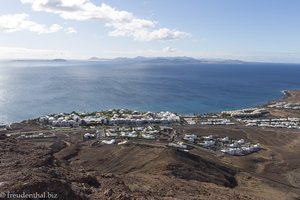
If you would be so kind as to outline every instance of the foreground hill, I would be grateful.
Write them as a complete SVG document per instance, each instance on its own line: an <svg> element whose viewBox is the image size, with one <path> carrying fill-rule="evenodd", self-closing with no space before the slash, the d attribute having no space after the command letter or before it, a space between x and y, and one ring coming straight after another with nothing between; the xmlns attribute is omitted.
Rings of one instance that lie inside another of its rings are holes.
<svg viewBox="0 0 300 200"><path fill-rule="evenodd" d="M98 188L100 184L98 182L96 178L79 171L75 171L70 167L62 164L53 156L53 152L51 149L44 147L35 145L31 143L17 140L11 138L7 138L2 135L0 141L0 149L1 147L0 155L1 165L0 170L1 192L7 193L8 192L18 194L27 193L25 194L36 193L42 194L44 192L49 192L61 199L87 199L85 194L94 188Z"/></svg>
<svg viewBox="0 0 300 200"><path fill-rule="evenodd" d="M59 195L59 199L174 199L205 199L211 197L221 199L253 199L245 193L229 189L237 186L237 182L234 178L236 171L222 165L210 162L195 155L190 155L185 152L178 151L161 147L145 145L134 145L130 144L122 146L110 145L105 146L93 145L87 142L75 143L63 142L59 140L53 142L48 148L34 144L30 142L21 141L3 136L0 141L0 147L2 150L0 154L1 164L0 172L1 184L0 191L5 192L10 191L16 193L42 193L46 191Z"/></svg>

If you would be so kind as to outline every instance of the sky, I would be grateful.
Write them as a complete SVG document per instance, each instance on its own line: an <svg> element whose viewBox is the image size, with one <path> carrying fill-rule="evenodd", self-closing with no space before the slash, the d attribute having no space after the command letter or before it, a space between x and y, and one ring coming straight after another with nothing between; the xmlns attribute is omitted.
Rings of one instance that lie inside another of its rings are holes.
<svg viewBox="0 0 300 200"><path fill-rule="evenodd" d="M146 56L150 57L163 56L187 56L197 58L211 58L238 59L248 61L283 62L300 63L300 0L294 0L211 0L106 0L0 0L0 59L13 59L40 58L51 59L55 58L76 59L86 59L91 57L108 58Z"/></svg>

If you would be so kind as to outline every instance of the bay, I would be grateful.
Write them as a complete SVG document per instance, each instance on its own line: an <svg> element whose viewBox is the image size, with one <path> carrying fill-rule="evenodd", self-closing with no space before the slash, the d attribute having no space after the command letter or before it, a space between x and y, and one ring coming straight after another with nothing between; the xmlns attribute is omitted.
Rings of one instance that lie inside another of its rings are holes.
<svg viewBox="0 0 300 200"><path fill-rule="evenodd" d="M117 62L83 61L51 62L45 61L0 61L0 122L6 123L13 122L48 114L74 111L85 112L103 110L114 108L125 108L142 111L168 111L185 114L215 112L226 110L257 106L282 96L281 90L300 89L300 65L294 64L271 64L257 63L235 64L200 64L178 63L163 64Z"/></svg>

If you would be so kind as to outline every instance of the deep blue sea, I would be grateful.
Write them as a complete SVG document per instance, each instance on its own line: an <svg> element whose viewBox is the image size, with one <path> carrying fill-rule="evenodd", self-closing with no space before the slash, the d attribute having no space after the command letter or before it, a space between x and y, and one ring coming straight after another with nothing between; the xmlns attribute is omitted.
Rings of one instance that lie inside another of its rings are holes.
<svg viewBox="0 0 300 200"><path fill-rule="evenodd" d="M180 113L204 113L255 106L266 103L270 100L282 97L281 90L300 89L300 65L292 64L176 64L108 63L96 61L39 62L20 61L16 62L1 61L0 66L0 122L7 123L54 113L77 111L81 112L103 110L113 108L125 108L143 111L170 111Z"/></svg>

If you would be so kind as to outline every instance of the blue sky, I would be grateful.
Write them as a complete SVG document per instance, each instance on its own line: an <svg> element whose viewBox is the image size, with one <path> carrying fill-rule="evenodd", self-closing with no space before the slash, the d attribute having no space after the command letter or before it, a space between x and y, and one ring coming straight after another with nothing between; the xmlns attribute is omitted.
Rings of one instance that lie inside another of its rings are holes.
<svg viewBox="0 0 300 200"><path fill-rule="evenodd" d="M219 58L274 62L300 62L300 1L296 0L250 0L246 1L236 0L191 0L187 1L179 0L102 0L12 0L2 3L0 9L0 58L74 58L83 59L95 56L103 58L146 56L189 56L199 58Z"/></svg>

